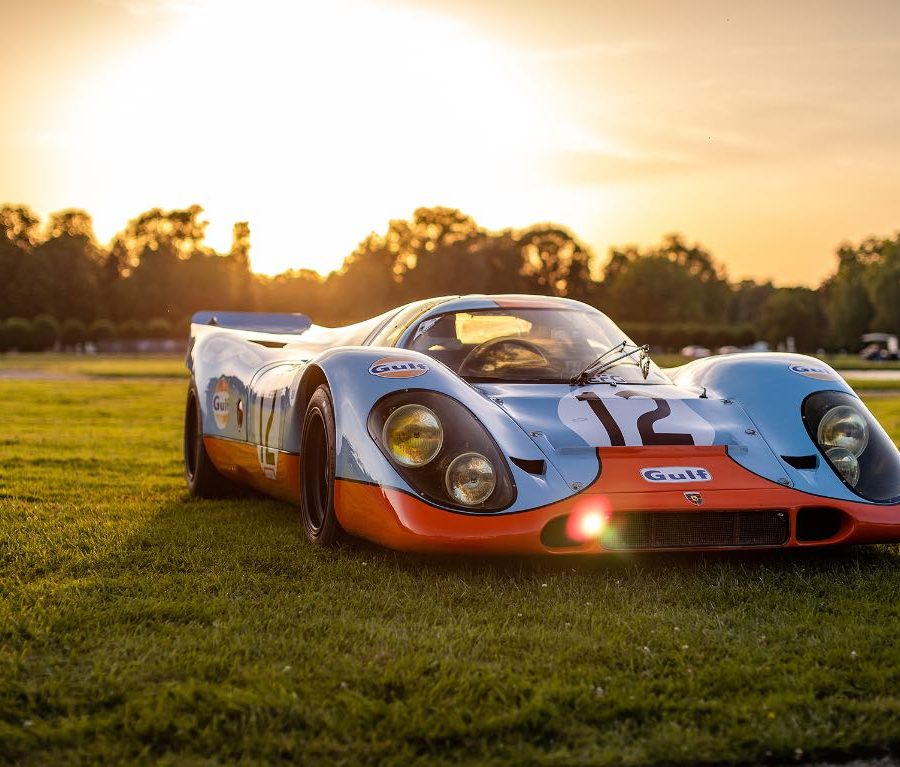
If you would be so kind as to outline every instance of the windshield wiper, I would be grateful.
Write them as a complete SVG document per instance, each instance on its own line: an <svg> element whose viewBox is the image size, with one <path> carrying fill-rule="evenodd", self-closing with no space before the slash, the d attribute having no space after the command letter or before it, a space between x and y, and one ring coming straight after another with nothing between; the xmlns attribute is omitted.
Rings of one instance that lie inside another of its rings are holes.
<svg viewBox="0 0 900 767"><path fill-rule="evenodd" d="M597 376L614 366L623 359L639 354L638 363L644 379L648 377L650 368L649 345L638 346L623 340L622 343L609 349L594 360L578 374L572 377L568 382L572 385L584 385ZM614 354L619 354L608 361L607 357Z"/></svg>

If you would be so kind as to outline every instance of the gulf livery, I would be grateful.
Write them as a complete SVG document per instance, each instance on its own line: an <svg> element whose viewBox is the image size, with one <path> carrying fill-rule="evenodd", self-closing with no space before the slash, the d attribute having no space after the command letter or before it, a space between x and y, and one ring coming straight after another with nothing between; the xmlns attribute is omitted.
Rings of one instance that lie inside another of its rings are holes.
<svg viewBox="0 0 900 767"><path fill-rule="evenodd" d="M303 315L201 311L193 319L187 364L191 374L184 421L185 476L191 493L202 498L228 494L243 484L297 505L302 532L312 545L328 546L352 535L400 550L521 554L598 554L626 551L792 548L900 541L900 451L847 383L823 361L797 354L754 353L705 358L674 369L661 369L600 310L569 299L516 295L439 297L406 305L342 329L319 327Z"/></svg>

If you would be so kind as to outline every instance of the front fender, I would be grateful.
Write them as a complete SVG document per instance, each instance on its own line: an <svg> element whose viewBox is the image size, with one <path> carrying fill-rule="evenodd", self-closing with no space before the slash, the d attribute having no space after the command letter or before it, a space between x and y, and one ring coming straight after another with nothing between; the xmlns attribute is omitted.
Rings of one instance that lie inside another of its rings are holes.
<svg viewBox="0 0 900 767"><path fill-rule="evenodd" d="M701 359L668 372L677 385L706 389L709 397L735 400L742 406L782 464L784 472L797 489L833 498L859 502L860 498L847 488L824 461L818 461L815 469L796 469L783 458L818 455L818 449L802 422L802 404L810 394L820 391L840 391L856 396L852 389L836 371L820 360L805 355L774 353L747 353Z"/></svg>
<svg viewBox="0 0 900 767"><path fill-rule="evenodd" d="M545 460L544 454L516 422L495 403L472 387L438 361L414 351L372 347L345 347L325 352L311 362L300 385L301 391L311 395L318 377L328 382L334 403L336 442L336 477L413 491L384 456L369 434L367 424L370 412L377 402L390 393L417 390L436 391L452 397L468 408L482 423L493 437L505 457L517 489L516 499L504 514L558 501L573 493L555 467ZM531 474L510 461L509 457L543 463L544 474ZM452 429L454 424L445 424L445 429Z"/></svg>

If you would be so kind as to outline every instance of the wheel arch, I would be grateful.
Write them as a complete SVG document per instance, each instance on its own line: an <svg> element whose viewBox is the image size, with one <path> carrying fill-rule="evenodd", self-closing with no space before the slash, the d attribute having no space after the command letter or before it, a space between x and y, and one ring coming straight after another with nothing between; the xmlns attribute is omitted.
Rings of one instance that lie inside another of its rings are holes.
<svg viewBox="0 0 900 767"><path fill-rule="evenodd" d="M313 394L320 385L325 384L331 388L331 384L323 368L317 362L313 362L308 365L301 378L298 390L296 404L296 409L297 415L300 421L300 430L302 433L302 425L309 402Z"/></svg>

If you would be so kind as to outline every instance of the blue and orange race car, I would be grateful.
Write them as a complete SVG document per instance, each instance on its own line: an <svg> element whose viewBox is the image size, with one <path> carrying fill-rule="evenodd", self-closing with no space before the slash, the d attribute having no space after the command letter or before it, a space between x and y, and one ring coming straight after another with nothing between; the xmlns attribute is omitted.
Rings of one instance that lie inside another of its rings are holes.
<svg viewBox="0 0 900 767"><path fill-rule="evenodd" d="M746 549L900 541L900 451L845 381L825 363L801 355L756 353L707 358L674 369L662 370L603 313L576 301L550 297L474 295L417 301L356 325L340 328L316 327L305 316L203 311L194 316L187 364L192 374L185 415L184 449L187 483L194 496L217 496L239 483L299 504L302 526L310 543L329 546L346 533L402 550L515 553L598 553L623 550Z"/></svg>

